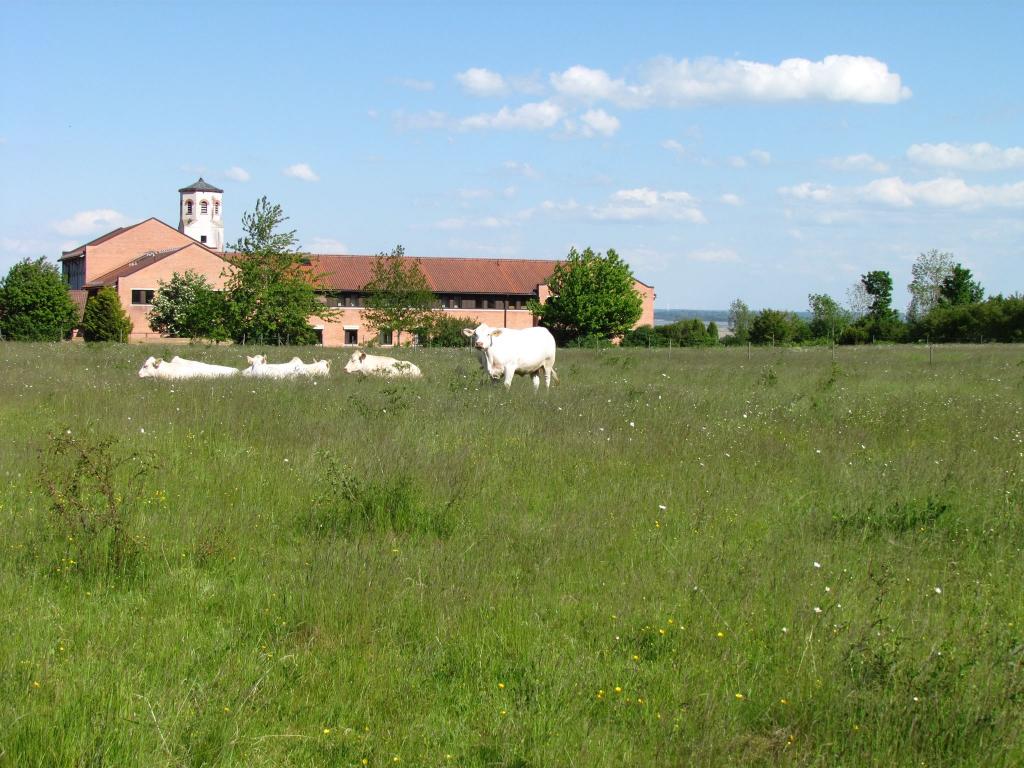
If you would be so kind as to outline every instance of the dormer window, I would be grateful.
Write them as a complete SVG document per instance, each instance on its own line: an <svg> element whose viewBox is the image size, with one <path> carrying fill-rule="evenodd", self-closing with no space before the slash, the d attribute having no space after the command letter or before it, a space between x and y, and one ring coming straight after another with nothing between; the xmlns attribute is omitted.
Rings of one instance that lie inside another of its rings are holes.
<svg viewBox="0 0 1024 768"><path fill-rule="evenodd" d="M186 203L186 215L192 216L193 212L193 202L189 199Z"/></svg>
<svg viewBox="0 0 1024 768"><path fill-rule="evenodd" d="M207 215L208 211L208 204L206 200L200 201L200 215Z"/></svg>

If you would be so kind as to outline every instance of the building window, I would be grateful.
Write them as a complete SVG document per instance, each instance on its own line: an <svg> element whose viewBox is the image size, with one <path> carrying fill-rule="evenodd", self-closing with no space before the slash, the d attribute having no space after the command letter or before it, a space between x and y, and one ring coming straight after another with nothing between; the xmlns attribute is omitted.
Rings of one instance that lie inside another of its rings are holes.
<svg viewBox="0 0 1024 768"><path fill-rule="evenodd" d="M133 289L131 302L134 305L152 305L155 294L155 289Z"/></svg>
<svg viewBox="0 0 1024 768"><path fill-rule="evenodd" d="M214 215L216 216L220 214L220 205L219 201L215 201L214 204Z"/></svg>
<svg viewBox="0 0 1024 768"><path fill-rule="evenodd" d="M208 211L208 204L206 200L202 200L200 204L200 215L207 215Z"/></svg>
<svg viewBox="0 0 1024 768"><path fill-rule="evenodd" d="M393 332L390 330L381 330L378 339L378 343L383 346L389 346L393 345Z"/></svg>
<svg viewBox="0 0 1024 768"><path fill-rule="evenodd" d="M189 199L186 203L186 215L192 216L193 212L193 202Z"/></svg>
<svg viewBox="0 0 1024 768"><path fill-rule="evenodd" d="M347 346L354 346L358 344L358 329L345 329L344 334L344 344Z"/></svg>
<svg viewBox="0 0 1024 768"><path fill-rule="evenodd" d="M205 244L207 241L207 236L205 235L201 235L200 240L200 242Z"/></svg>

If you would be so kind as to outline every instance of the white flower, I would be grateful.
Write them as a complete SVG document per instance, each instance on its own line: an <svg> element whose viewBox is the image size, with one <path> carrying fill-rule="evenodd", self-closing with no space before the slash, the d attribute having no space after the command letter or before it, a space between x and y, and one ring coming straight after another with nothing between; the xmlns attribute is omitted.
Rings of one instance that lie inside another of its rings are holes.
<svg viewBox="0 0 1024 768"><path fill-rule="evenodd" d="M942 590L941 587L936 586L933 591L937 594L942 594Z"/></svg>
<svg viewBox="0 0 1024 768"><path fill-rule="evenodd" d="M661 510L666 510L667 508L667 506L663 504L659 504L658 507Z"/></svg>
<svg viewBox="0 0 1024 768"><path fill-rule="evenodd" d="M813 563L813 567L817 569L819 569L821 568L821 564L819 562L815 561Z"/></svg>
<svg viewBox="0 0 1024 768"><path fill-rule="evenodd" d="M145 430L144 428L140 428L140 430L139 430L141 434L145 434Z"/></svg>
<svg viewBox="0 0 1024 768"><path fill-rule="evenodd" d="M820 614L822 613L822 609L820 607L816 606L813 608L815 614Z"/></svg>
<svg viewBox="0 0 1024 768"><path fill-rule="evenodd" d="M630 427L635 427L635 423L632 421L630 421L629 424Z"/></svg>
<svg viewBox="0 0 1024 768"><path fill-rule="evenodd" d="M784 633L788 633L788 628L783 626L781 631Z"/></svg>

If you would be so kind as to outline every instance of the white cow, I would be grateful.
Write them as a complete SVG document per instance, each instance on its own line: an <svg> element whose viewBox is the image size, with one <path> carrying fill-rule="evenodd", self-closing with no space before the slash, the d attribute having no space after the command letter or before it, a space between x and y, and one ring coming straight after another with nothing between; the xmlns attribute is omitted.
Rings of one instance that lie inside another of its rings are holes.
<svg viewBox="0 0 1024 768"><path fill-rule="evenodd" d="M297 370L299 375L311 377L322 376L329 376L330 372L331 360L327 359L323 360L316 360L312 363L306 364L301 362L300 358L293 358L293 363L297 362Z"/></svg>
<svg viewBox="0 0 1024 768"><path fill-rule="evenodd" d="M358 373L378 375L389 377L397 377L418 378L422 375L420 369L413 363L383 356L370 355L361 351L353 353L344 370L349 373Z"/></svg>
<svg viewBox="0 0 1024 768"><path fill-rule="evenodd" d="M474 348L482 354L484 367L493 380L503 379L506 389L510 388L515 374L531 376L535 392L539 390L541 371L545 376L545 386L549 389L552 377L558 383L558 377L554 367L556 352L555 339L545 327L535 327L523 329L494 328L482 323L476 329L464 328L462 334L472 339Z"/></svg>
<svg viewBox="0 0 1024 768"><path fill-rule="evenodd" d="M300 369L302 362L300 358L294 357L288 363L272 364L268 363L266 355L247 356L249 367L242 371L242 375L247 377L283 379L301 376Z"/></svg>
<svg viewBox="0 0 1024 768"><path fill-rule="evenodd" d="M233 376L239 373L238 369L227 366L217 365L184 359L176 356L170 361L150 356L144 363L138 374L140 378L153 378L173 380L204 378L220 378Z"/></svg>

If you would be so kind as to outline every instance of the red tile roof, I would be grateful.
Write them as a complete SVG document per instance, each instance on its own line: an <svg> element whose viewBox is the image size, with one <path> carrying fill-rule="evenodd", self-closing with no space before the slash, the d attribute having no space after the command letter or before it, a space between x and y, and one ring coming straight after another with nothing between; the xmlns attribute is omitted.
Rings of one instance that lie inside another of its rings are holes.
<svg viewBox="0 0 1024 768"><path fill-rule="evenodd" d="M436 293L457 293L511 295L534 295L538 286L546 282L559 262L554 260L491 259L439 257L413 257L423 272L432 291ZM321 276L319 288L336 291L361 291L372 278L372 266L376 256L360 255L310 255L311 268Z"/></svg>

